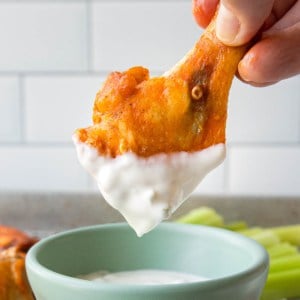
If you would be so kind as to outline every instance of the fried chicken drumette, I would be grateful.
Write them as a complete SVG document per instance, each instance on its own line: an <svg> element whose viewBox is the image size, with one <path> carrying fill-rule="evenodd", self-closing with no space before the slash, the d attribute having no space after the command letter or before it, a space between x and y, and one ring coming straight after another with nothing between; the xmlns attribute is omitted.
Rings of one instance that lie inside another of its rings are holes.
<svg viewBox="0 0 300 300"><path fill-rule="evenodd" d="M245 47L227 47L216 38L215 31L215 23L214 19L194 47L174 68L160 77L149 78L149 71L142 67L134 67L124 72L114 72L109 75L96 97L93 110L93 126L76 130L76 136L79 141L96 148L99 154L114 157L127 152L132 152L142 157L146 157L160 153L167 153L183 151L191 152L201 150L213 145L225 142L225 129L227 113L227 99L232 80L239 62L245 51Z"/></svg>
<svg viewBox="0 0 300 300"><path fill-rule="evenodd" d="M37 240L28 236L28 235L14 228L0 225L0 299L7 300L35 300L28 282L25 270L25 259L26 253L29 249Z"/></svg>

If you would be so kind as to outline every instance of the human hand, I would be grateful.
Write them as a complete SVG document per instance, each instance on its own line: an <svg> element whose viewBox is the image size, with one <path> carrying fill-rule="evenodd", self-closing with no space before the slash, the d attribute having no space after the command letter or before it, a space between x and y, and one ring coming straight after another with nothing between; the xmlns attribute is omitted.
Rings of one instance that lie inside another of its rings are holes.
<svg viewBox="0 0 300 300"><path fill-rule="evenodd" d="M216 22L216 36L225 44L235 46L241 45L247 43L256 35L258 31L262 31L261 37L249 50L239 64L238 69L238 76L242 80L255 86L266 86L287 78L291 77L300 73L300 0L197 0L193 0L193 13L198 24L203 27L206 27L214 15L219 2L221 1L218 16Z"/></svg>

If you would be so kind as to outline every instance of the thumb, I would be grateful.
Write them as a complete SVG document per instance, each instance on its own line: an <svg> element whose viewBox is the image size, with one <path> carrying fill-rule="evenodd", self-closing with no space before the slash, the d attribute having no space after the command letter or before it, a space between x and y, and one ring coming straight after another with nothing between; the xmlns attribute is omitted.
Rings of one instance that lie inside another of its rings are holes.
<svg viewBox="0 0 300 300"><path fill-rule="evenodd" d="M233 46L238 46L247 43L259 30L271 12L275 0L221 0L219 11L216 23L216 35L225 44Z"/></svg>

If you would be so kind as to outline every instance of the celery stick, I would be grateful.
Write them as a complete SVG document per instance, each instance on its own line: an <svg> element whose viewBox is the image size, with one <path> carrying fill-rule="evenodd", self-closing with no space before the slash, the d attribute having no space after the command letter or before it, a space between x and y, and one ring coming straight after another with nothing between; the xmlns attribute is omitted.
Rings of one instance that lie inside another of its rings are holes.
<svg viewBox="0 0 300 300"><path fill-rule="evenodd" d="M278 227L268 228L271 230L276 234L277 234L282 241L285 241L297 246L300 246L300 224L296 224L298 225L291 225Z"/></svg>
<svg viewBox="0 0 300 300"><path fill-rule="evenodd" d="M177 219L177 222L181 223L196 224L203 225L218 226L220 227L224 225L224 222L222 217L213 209L206 207L200 207L202 208L195 209L191 211L187 214Z"/></svg>
<svg viewBox="0 0 300 300"><path fill-rule="evenodd" d="M209 220L208 220L206 224L202 224L204 225L207 225L217 227L223 227L224 222L222 217L221 217L217 215L213 217Z"/></svg>
<svg viewBox="0 0 300 300"><path fill-rule="evenodd" d="M267 248L275 245L280 243L280 239L279 238L275 233L270 230L263 230L263 231L258 233L251 236L251 238L255 240L265 247Z"/></svg>
<svg viewBox="0 0 300 300"><path fill-rule="evenodd" d="M286 256L293 255L298 253L298 250L296 246L291 245L288 243L280 243L268 248L267 250L271 259L274 259Z"/></svg>
<svg viewBox="0 0 300 300"><path fill-rule="evenodd" d="M300 254L296 254L288 256L287 256L275 259L271 259L270 264L269 273L273 273L278 272L295 269L299 269L300 271Z"/></svg>
<svg viewBox="0 0 300 300"><path fill-rule="evenodd" d="M224 225L224 228L230 230L235 231L239 231L247 229L248 227L247 223L243 221L234 221L236 222L232 222Z"/></svg>
<svg viewBox="0 0 300 300"><path fill-rule="evenodd" d="M250 237L263 231L263 229L259 227L250 227L250 228L237 231L239 232L239 233L244 235Z"/></svg>
<svg viewBox="0 0 300 300"><path fill-rule="evenodd" d="M271 273L269 275L262 295L261 300L278 300L284 298L300 297L300 269L293 269L279 272Z"/></svg>

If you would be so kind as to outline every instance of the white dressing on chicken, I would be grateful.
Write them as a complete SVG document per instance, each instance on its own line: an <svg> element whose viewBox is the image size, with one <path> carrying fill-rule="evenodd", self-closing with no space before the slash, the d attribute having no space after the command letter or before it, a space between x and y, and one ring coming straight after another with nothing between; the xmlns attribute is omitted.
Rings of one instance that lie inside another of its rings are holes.
<svg viewBox="0 0 300 300"><path fill-rule="evenodd" d="M115 158L99 155L97 150L86 144L78 141L75 136L74 139L79 160L85 169L94 177L103 196L108 203L122 214L128 223L136 232L139 237L151 230L163 220L168 218L187 198L194 190L205 176L222 162L225 156L225 144L218 144L197 152L181 152L165 154L165 153L154 155L146 158L140 157L133 153L126 153Z"/></svg>

